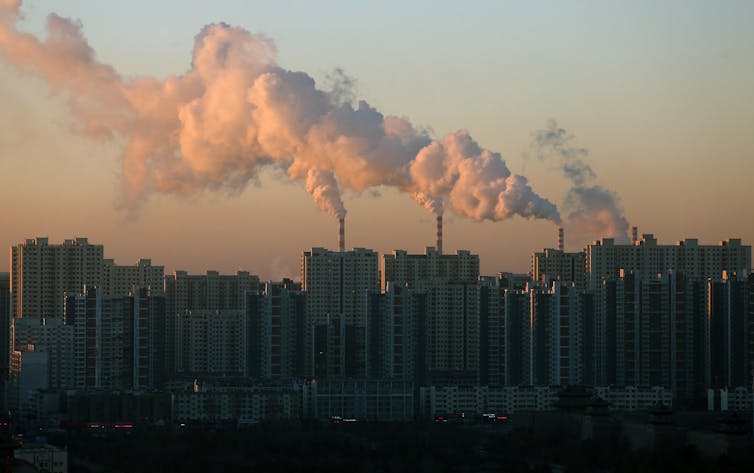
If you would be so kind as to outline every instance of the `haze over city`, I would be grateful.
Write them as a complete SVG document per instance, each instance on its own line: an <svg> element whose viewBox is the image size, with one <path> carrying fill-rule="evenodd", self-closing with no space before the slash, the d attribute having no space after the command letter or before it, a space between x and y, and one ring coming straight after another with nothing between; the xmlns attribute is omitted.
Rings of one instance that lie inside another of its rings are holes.
<svg viewBox="0 0 754 473"><path fill-rule="evenodd" d="M754 275L752 268L754 177L754 2L444 1L165 1L0 0L0 213L0 422L0 473L7 471L329 471L637 471L749 471L754 463Z"/></svg>
<svg viewBox="0 0 754 473"><path fill-rule="evenodd" d="M754 6L722 1L710 6L677 2L616 5L548 2L522 6L476 1L472 6L448 2L383 2L378 6L356 7L346 2L268 4L230 1L196 5L171 2L92 6L86 2L23 2L19 22L9 18L19 2L2 0L0 9L0 171L6 178L0 194L4 207L0 244L6 248L32 236L49 236L54 242L80 235L107 246L107 256L124 265L144 256L171 269L234 271L241 267L267 278L298 275L300 250L313 246L336 247L337 221L307 194L311 174L294 175L287 166L257 164L271 157L268 148L252 160L248 154L219 153L224 167L242 161L245 169L214 173L193 164L191 183L155 185L165 168L148 169L152 181L134 184L122 157L135 128L152 122L124 125L101 112L120 112L85 83L71 84L71 68L45 68L43 55L28 52L46 50L80 21L81 33L93 52L92 63L112 66L114 84L132 87L150 76L160 81L189 76L196 36L233 32L243 44L265 45L263 58L304 81L304 91L326 91L329 99L344 93L332 110L349 103L359 110L359 99L398 127L405 151L385 153L405 165L430 144L470 138L480 147L470 154L491 164L497 186L511 175L526 176L531 194L493 195L494 205L466 209L454 190L422 187L414 172L398 177L356 170L346 175L349 157L332 163L347 213L347 246L369 247L381 252L400 247L416 252L434 243L434 216L411 198L431 188L445 204L445 252L467 247L481 255L481 272L528 271L531 251L556 245L555 206L565 222L567 249L578 249L595 238L618 235L634 224L667 243L691 236L710 243L733 236L750 243L754 238L751 214L754 135L754 38L747 32ZM573 217L573 188L605 189L616 211L605 218L602 206L587 216L600 215L597 226ZM52 11L72 22L52 16L52 27L65 33L34 50L17 41L27 32L44 42L46 17ZM58 60L70 42L61 41L48 59ZM310 187L316 201L327 195ZM318 152L338 154L332 146ZM7 252L0 264L8 267Z"/></svg>

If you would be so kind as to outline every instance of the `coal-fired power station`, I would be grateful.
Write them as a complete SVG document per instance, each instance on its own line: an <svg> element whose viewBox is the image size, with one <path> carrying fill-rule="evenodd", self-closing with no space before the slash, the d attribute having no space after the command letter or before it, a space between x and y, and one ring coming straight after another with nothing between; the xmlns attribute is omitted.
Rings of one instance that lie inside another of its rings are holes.
<svg viewBox="0 0 754 473"><path fill-rule="evenodd" d="M340 252L344 252L345 250L345 219L343 218L339 218L339 224L338 243L338 247Z"/></svg>
<svg viewBox="0 0 754 473"><path fill-rule="evenodd" d="M559 226L558 231L558 250L563 251L565 247L564 242L564 228Z"/></svg>

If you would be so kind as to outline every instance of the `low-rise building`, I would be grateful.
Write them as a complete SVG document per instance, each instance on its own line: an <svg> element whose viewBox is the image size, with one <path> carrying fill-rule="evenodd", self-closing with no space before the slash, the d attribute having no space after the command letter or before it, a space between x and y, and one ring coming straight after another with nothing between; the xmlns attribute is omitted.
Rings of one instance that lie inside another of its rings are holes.
<svg viewBox="0 0 754 473"><path fill-rule="evenodd" d="M419 412L424 417L429 418L445 414L463 413L473 415L488 413L499 413L512 414L529 411L552 411L558 409L563 388L559 386L428 386L419 388ZM629 386L624 388L606 387L598 387L588 391L590 395L607 402L608 409L612 411L629 412L646 411L659 403L668 406L672 405L672 391L663 387L643 387Z"/></svg>
<svg viewBox="0 0 754 473"><path fill-rule="evenodd" d="M301 387L293 384L281 386L219 387L207 389L196 389L173 393L173 419L178 422L204 422L237 421L244 419L267 420L297 420L301 418L302 394Z"/></svg>
<svg viewBox="0 0 754 473"><path fill-rule="evenodd" d="M25 443L14 452L15 458L25 461L35 466L38 470L53 473L68 473L68 455L67 451L45 443Z"/></svg>
<svg viewBox="0 0 754 473"><path fill-rule="evenodd" d="M397 381L363 380L312 380L303 386L303 417L311 419L330 419L335 417L374 421L403 421L414 420L414 387L412 383Z"/></svg>

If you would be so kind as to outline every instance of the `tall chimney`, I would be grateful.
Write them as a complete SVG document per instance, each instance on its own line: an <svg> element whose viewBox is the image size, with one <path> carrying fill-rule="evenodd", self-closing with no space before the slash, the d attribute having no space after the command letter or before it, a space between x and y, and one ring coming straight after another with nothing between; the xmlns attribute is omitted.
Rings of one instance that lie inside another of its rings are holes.
<svg viewBox="0 0 754 473"><path fill-rule="evenodd" d="M559 226L558 231L558 248L560 251L564 251L564 228Z"/></svg>
<svg viewBox="0 0 754 473"><path fill-rule="evenodd" d="M442 236L443 228L443 219L442 215L438 215L436 219L437 223L437 232L436 237L437 241L436 245L438 254L442 255L443 249L443 234Z"/></svg>
<svg viewBox="0 0 754 473"><path fill-rule="evenodd" d="M638 240L638 228L637 226L633 226L632 229L632 244L634 244L635 245Z"/></svg>
<svg viewBox="0 0 754 473"><path fill-rule="evenodd" d="M338 241L339 249L340 253L345 251L345 223L344 218L339 218L339 237Z"/></svg>

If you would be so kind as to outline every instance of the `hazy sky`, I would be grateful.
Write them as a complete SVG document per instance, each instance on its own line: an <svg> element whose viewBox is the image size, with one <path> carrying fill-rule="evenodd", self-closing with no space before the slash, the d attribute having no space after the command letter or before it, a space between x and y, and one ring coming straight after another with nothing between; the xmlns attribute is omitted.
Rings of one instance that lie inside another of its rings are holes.
<svg viewBox="0 0 754 473"><path fill-rule="evenodd" d="M357 95L384 113L406 117L416 125L431 128L435 137L466 128L482 146L501 153L512 171L525 175L536 192L560 206L569 185L553 163L538 161L530 146L533 132L553 118L576 137L573 143L589 149L589 161L603 185L621 195L627 221L667 242L693 236L710 243L733 236L754 242L754 152L754 3L749 1L582 2L432 1L319 1L109 2L36 0L24 2L22 29L44 38L44 17L51 12L81 20L84 33L100 61L112 65L125 77L178 75L189 69L194 37L206 23L223 21L269 37L277 45L280 66L306 72L320 82L337 67L356 80ZM315 206L303 188L269 170L237 196L205 191L188 198L154 194L135 218L116 210L120 148L117 143L102 143L73 133L64 98L52 93L44 82L0 62L0 198L3 220L0 226L0 246L4 248L34 236L48 236L54 242L80 235L105 245L105 253L123 265L144 257L173 269L234 271L243 268L266 277L298 276L300 251L313 246L336 247L337 223ZM434 243L434 217L405 195L386 188L378 194L345 192L348 246L370 247L381 252L400 247L417 252ZM515 218L501 222L474 223L446 212L445 250L470 249L480 254L484 273L503 271L527 272L531 251L556 244L556 230L552 223ZM576 249L600 235L568 235L567 248ZM0 267L9 265L5 250Z"/></svg>

